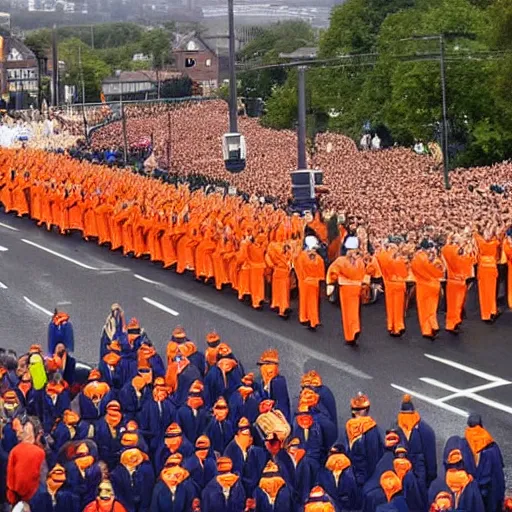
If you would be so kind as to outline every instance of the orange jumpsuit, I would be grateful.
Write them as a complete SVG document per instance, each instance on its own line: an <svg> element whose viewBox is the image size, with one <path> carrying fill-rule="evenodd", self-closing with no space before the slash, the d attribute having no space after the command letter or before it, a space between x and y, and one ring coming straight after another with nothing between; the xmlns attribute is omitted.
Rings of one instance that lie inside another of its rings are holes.
<svg viewBox="0 0 512 512"><path fill-rule="evenodd" d="M285 316L290 307L290 280L292 261L292 255L291 250L285 250L285 244L280 242L274 242L269 245L265 256L265 260L268 267L272 269L272 297L271 308L278 310L280 316Z"/></svg>
<svg viewBox="0 0 512 512"><path fill-rule="evenodd" d="M83 233L84 237L98 237L99 235L96 219L96 213L95 209L97 204L97 199L90 196L85 198L83 205Z"/></svg>
<svg viewBox="0 0 512 512"><path fill-rule="evenodd" d="M160 244L162 255L162 259L164 268L168 268L177 263L177 256L175 244L175 226L169 221L165 220L161 226L166 226L160 239Z"/></svg>
<svg viewBox="0 0 512 512"><path fill-rule="evenodd" d="M23 177L19 175L15 182L15 185L12 191L12 196L13 210L16 211L18 216L20 217L24 215L29 214L29 204L27 198L29 192L30 186L30 182Z"/></svg>
<svg viewBox="0 0 512 512"><path fill-rule="evenodd" d="M439 260L430 261L428 254L420 250L414 256L411 263L411 269L416 282L416 296L419 321L422 335L426 337L432 337L436 335L439 330L437 315L437 311L441 287L441 280L444 276L444 271Z"/></svg>
<svg viewBox="0 0 512 512"><path fill-rule="evenodd" d="M477 271L478 289L481 317L482 320L489 321L498 313L497 304L497 285L498 271L497 264L499 260L500 243L496 237L489 241L487 241L480 235L476 233L475 238L478 248Z"/></svg>
<svg viewBox="0 0 512 512"><path fill-rule="evenodd" d="M252 304L253 308L260 308L265 298L265 271L266 267L265 260L265 245L264 240L266 240L265 235L258 235L255 242L248 245L247 254L248 254L249 272L250 293L252 300Z"/></svg>
<svg viewBox="0 0 512 512"><path fill-rule="evenodd" d="M447 307L445 328L449 331L456 331L462 322L462 316L467 294L467 286L466 281L472 276L473 266L475 262L473 257L459 253L460 249L458 245L449 244L443 247L441 254L446 264L447 271L446 294Z"/></svg>
<svg viewBox="0 0 512 512"><path fill-rule="evenodd" d="M200 241L197 246L195 254L195 274L197 279L203 278L207 281L213 277L214 277L214 266L212 257L216 247L216 243L214 239L214 232L211 227L207 227L204 232Z"/></svg>
<svg viewBox="0 0 512 512"><path fill-rule="evenodd" d="M505 255L507 259L507 272L508 276L507 281L508 303L508 307L512 309L512 237L507 237L503 244L503 248Z"/></svg>
<svg viewBox="0 0 512 512"><path fill-rule="evenodd" d="M320 323L319 305L320 295L320 282L325 279L325 265L323 259L316 253L310 253L307 251L302 251L297 258L295 262L295 267L299 288L299 322L304 323L309 322L311 328L316 328Z"/></svg>
<svg viewBox="0 0 512 512"><path fill-rule="evenodd" d="M236 254L237 272L236 282L237 282L238 299L243 300L246 295L250 295L251 291L250 286L250 265L248 253L248 247L251 242L248 240L244 240L240 243L240 247Z"/></svg>
<svg viewBox="0 0 512 512"><path fill-rule="evenodd" d="M393 255L388 251L383 250L376 255L382 274L385 290L385 299L387 323L387 329L390 334L395 335L401 335L405 330L405 308L406 282L409 272L407 263L405 259L397 255Z"/></svg>
<svg viewBox="0 0 512 512"><path fill-rule="evenodd" d="M30 188L30 215L32 219L39 221L41 217L41 195L43 190L43 186L39 184L33 184Z"/></svg>
<svg viewBox="0 0 512 512"><path fill-rule="evenodd" d="M228 250L228 240L222 235L217 242L215 250L212 255L213 269L214 270L215 284L217 290L221 290L223 285L228 284L229 282L227 267L226 261L224 257Z"/></svg>
<svg viewBox="0 0 512 512"><path fill-rule="evenodd" d="M329 267L326 281L329 286L338 282L344 335L346 343L354 343L361 331L360 320L360 312L362 284L366 273L365 264L361 258L357 258L353 260L347 256L340 256Z"/></svg>
<svg viewBox="0 0 512 512"><path fill-rule="evenodd" d="M111 243L111 250L115 250L120 247L120 239L121 241L120 233L116 239L117 227L113 225L112 219L114 208L110 203L100 203L94 208L95 213L97 230L98 232L98 244L102 245L103 244L109 242ZM114 238L116 242L116 246L114 248Z"/></svg>
<svg viewBox="0 0 512 512"><path fill-rule="evenodd" d="M65 208L68 213L68 225L69 229L74 230L84 231L83 212L83 205L81 195L76 191L72 191L69 195L65 202Z"/></svg>

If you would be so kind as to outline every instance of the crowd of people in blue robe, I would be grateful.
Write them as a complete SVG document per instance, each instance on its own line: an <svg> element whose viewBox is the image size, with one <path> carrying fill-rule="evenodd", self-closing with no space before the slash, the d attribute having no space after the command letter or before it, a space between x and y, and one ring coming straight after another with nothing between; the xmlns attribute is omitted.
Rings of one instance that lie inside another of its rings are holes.
<svg viewBox="0 0 512 512"><path fill-rule="evenodd" d="M174 329L163 358L135 317L127 323L121 306L113 304L106 320L99 345L99 365L88 369L73 358L74 336L69 315L56 311L49 325L47 350L32 344L27 354L18 357L11 351L0 354L1 425L0 456L0 510L31 510L35 512L374 512L499 512L512 509L512 500L507 499L502 453L478 414L469 414L466 431L447 440L440 465L436 459L436 434L415 408L409 395L404 396L393 425L384 432L370 414L370 399L361 391L350 400L351 417L340 426L334 394L315 370L302 376L298 403L291 402L286 378L280 372L279 351L266 349L258 360L259 376L246 372L242 362L216 332L208 333L204 352L180 326Z"/></svg>

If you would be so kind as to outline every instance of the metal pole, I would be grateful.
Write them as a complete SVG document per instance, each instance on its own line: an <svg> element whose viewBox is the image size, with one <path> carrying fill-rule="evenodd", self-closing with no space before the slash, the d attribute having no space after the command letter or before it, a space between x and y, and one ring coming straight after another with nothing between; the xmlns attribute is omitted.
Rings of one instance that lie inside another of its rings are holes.
<svg viewBox="0 0 512 512"><path fill-rule="evenodd" d="M91 36L91 47L94 51L95 48L94 33L94 25L92 25L90 26Z"/></svg>
<svg viewBox="0 0 512 512"><path fill-rule="evenodd" d="M168 113L168 134L167 155L167 163L168 171L170 174L171 168L171 159L170 161L171 155L171 112L169 108Z"/></svg>
<svg viewBox="0 0 512 512"><path fill-rule="evenodd" d="M231 133L238 133L237 118L237 87L235 63L235 38L234 15L234 0L228 0L228 11L229 33L229 127Z"/></svg>
<svg viewBox="0 0 512 512"><path fill-rule="evenodd" d="M444 34L440 34L439 38L440 46L440 64L442 95L442 113L443 117L442 124L442 149L443 155L444 177L445 189L451 189L449 178L449 166L448 143L448 134L447 111L446 88L445 63L445 49Z"/></svg>
<svg viewBox="0 0 512 512"><path fill-rule="evenodd" d="M307 169L306 144L306 97L305 76L306 66L298 66L298 126L297 130L298 142L298 169L300 170Z"/></svg>
<svg viewBox="0 0 512 512"><path fill-rule="evenodd" d="M120 98L120 111L122 119L123 140L124 144L124 162L125 168L127 165L127 156L128 151L127 132L126 121L124 112L123 93L121 78L119 75Z"/></svg>
<svg viewBox="0 0 512 512"><path fill-rule="evenodd" d="M82 62L81 55L81 44L78 49L79 66L80 72L81 85L82 93L82 111L84 126L85 139L88 141L88 131L87 120L85 112L85 84L84 79Z"/></svg>
<svg viewBox="0 0 512 512"><path fill-rule="evenodd" d="M57 28L54 24L52 34L52 56L53 64L52 75L53 91L52 102L52 106L58 106L59 100L59 95L58 70L59 66L58 59L57 36Z"/></svg>

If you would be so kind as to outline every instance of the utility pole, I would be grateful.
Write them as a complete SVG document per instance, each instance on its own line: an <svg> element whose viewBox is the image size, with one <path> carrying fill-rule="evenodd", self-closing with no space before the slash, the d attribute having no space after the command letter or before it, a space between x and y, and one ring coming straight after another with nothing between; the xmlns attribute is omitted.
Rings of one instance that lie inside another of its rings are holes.
<svg viewBox="0 0 512 512"><path fill-rule="evenodd" d="M94 51L95 47L94 32L94 25L92 25L90 26L91 42L91 47Z"/></svg>
<svg viewBox="0 0 512 512"><path fill-rule="evenodd" d="M170 174L171 168L171 127L172 129L171 120L171 112L170 107L169 105L168 112L168 134L167 141L168 139L167 150L167 163L168 171Z"/></svg>
<svg viewBox="0 0 512 512"><path fill-rule="evenodd" d="M441 77L442 99L442 143L443 161L444 179L445 187L447 190L451 188L449 177L449 165L448 142L447 104L446 93L445 53L445 45L444 34L439 34L440 52L440 71Z"/></svg>
<svg viewBox="0 0 512 512"><path fill-rule="evenodd" d="M235 43L234 11L234 0L228 0L228 13L229 35L229 123L230 133L238 133L237 118L237 87L235 63L236 56Z"/></svg>
<svg viewBox="0 0 512 512"><path fill-rule="evenodd" d="M54 23L52 34L52 59L53 63L52 76L53 93L52 98L52 106L56 107L59 103L59 67L57 41L57 27Z"/></svg>
<svg viewBox="0 0 512 512"><path fill-rule="evenodd" d="M306 66L298 66L298 125L297 129L298 147L298 170L303 170L307 169L306 144L306 93L305 78Z"/></svg>
<svg viewBox="0 0 512 512"><path fill-rule="evenodd" d="M84 79L82 62L81 53L81 43L78 49L79 68L80 72L82 104L82 111L84 126L85 139L88 141L88 131L87 120L85 112L85 84Z"/></svg>

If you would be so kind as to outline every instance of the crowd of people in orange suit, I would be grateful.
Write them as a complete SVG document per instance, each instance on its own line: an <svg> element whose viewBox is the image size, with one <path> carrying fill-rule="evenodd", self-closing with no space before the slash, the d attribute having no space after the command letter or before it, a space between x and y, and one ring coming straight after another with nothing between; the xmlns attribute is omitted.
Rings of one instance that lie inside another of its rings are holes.
<svg viewBox="0 0 512 512"><path fill-rule="evenodd" d="M399 337L405 330L405 312L412 285L415 289L418 315L422 334L433 339L439 331L437 313L442 284L446 280L447 312L445 329L457 333L461 323L469 279L473 279L475 264L482 320L492 322L499 316L496 295L499 263L508 264L508 303L512 308L512 231L498 222L491 224L475 223L474 230L452 233L440 250L438 234L430 227L403 237L390 237L381 241L355 217L342 221L332 212L326 212L327 223L319 214L291 215L272 205L260 203L255 196L249 203L237 196L192 192L186 185L172 186L122 170L114 170L35 150L5 150L0 153L0 201L5 211L29 216L48 230L56 228L62 235L77 229L85 237L137 258L146 257L180 273L193 272L196 279L212 283L220 290L228 286L236 291L240 300L249 299L252 307L260 309L268 298L272 309L285 318L290 314L290 292L298 286L299 300L299 321L313 330L320 326L319 301L325 280L328 295L332 296L338 286L341 305L344 338L347 343L355 343L360 333L360 303L368 301L368 294L384 285L388 332ZM270 294L266 293L266 284L272 285Z"/></svg>

